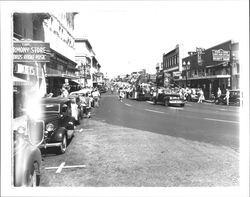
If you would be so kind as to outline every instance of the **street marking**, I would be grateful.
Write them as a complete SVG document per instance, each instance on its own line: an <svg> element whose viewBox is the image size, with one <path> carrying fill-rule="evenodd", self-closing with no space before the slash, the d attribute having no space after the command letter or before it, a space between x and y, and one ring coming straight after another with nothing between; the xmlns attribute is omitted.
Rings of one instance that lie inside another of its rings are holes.
<svg viewBox="0 0 250 197"><path fill-rule="evenodd" d="M169 107L170 109L183 110L184 108L171 107Z"/></svg>
<svg viewBox="0 0 250 197"><path fill-rule="evenodd" d="M153 104L153 101L145 101L148 103Z"/></svg>
<svg viewBox="0 0 250 197"><path fill-rule="evenodd" d="M57 169L56 173L59 173L63 170L61 169L74 168L86 168L86 165L75 165L69 166L65 166L64 167L65 163L64 161L59 167L46 167L45 170L50 170Z"/></svg>
<svg viewBox="0 0 250 197"><path fill-rule="evenodd" d="M131 107L132 105L125 103L124 102L125 105Z"/></svg>
<svg viewBox="0 0 250 197"><path fill-rule="evenodd" d="M65 162L64 162L62 163L61 164L58 168L56 172L57 173L61 173L63 166L64 168Z"/></svg>
<svg viewBox="0 0 250 197"><path fill-rule="evenodd" d="M221 122L225 122L238 124L241 122L233 121L225 120L215 119L205 118L203 119L209 120Z"/></svg>
<svg viewBox="0 0 250 197"><path fill-rule="evenodd" d="M237 112L237 110L230 110L221 108L221 109L218 110L222 111L226 111L233 112Z"/></svg>
<svg viewBox="0 0 250 197"><path fill-rule="evenodd" d="M144 110L148 111L158 113L164 114L164 112L158 111L147 109Z"/></svg>

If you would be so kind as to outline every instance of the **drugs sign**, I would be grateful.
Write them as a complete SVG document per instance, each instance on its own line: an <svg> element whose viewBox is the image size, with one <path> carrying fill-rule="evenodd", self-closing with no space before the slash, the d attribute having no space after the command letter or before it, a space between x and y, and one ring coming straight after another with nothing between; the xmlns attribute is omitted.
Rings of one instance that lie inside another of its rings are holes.
<svg viewBox="0 0 250 197"><path fill-rule="evenodd" d="M37 42L14 42L13 53L13 58L14 62L48 62L50 61L49 48L49 43Z"/></svg>

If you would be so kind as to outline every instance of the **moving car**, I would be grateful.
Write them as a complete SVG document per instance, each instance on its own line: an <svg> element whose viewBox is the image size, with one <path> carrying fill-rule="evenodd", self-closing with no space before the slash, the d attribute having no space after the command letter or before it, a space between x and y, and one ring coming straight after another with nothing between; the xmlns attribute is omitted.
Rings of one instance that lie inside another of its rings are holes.
<svg viewBox="0 0 250 197"><path fill-rule="evenodd" d="M161 92L163 93L158 93L158 95L154 97L153 96L153 100L154 104L157 104L158 102L162 103L166 106L179 106L184 107L185 103L184 99L180 97L180 95L176 93L167 93Z"/></svg>
<svg viewBox="0 0 250 197"><path fill-rule="evenodd" d="M59 97L55 97L53 98L46 98L42 99L41 105L42 111L41 120L44 121L44 135L45 137L43 142L39 147L41 148L54 147L57 149L57 153L61 154L65 154L69 140L73 138L75 126L75 120L72 116L72 112L70 100L71 99Z"/></svg>

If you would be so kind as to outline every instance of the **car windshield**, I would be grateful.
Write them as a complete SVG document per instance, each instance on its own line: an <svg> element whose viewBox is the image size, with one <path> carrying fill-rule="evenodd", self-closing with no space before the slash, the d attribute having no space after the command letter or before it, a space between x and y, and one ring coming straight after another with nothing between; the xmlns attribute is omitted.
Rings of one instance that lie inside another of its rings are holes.
<svg viewBox="0 0 250 197"><path fill-rule="evenodd" d="M42 104L42 108L44 112L59 112L59 104Z"/></svg>

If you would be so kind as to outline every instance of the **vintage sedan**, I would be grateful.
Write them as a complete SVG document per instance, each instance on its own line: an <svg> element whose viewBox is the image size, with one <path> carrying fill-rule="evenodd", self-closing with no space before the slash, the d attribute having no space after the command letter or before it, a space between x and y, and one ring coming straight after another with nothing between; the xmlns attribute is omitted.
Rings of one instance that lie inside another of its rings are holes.
<svg viewBox="0 0 250 197"><path fill-rule="evenodd" d="M13 119L13 149L14 167L13 173L14 177L13 182L15 187L21 186L34 187L39 186L40 180L41 157L41 153L38 147L42 141L44 136L42 130L43 126L43 122L31 120L25 115L21 116Z"/></svg>
<svg viewBox="0 0 250 197"><path fill-rule="evenodd" d="M12 154L13 158L12 163L12 182L15 187L25 186L28 187L34 187L39 186L41 174L40 173L42 159L40 150L38 147L42 142L44 138L43 128L44 126L43 121L31 119L29 115L25 111L25 102L22 86L19 85L20 81L24 86L26 82L18 78L14 78L13 95L13 106L12 110L13 114L12 125L12 137L13 141L12 146Z"/></svg>
<svg viewBox="0 0 250 197"><path fill-rule="evenodd" d="M45 137L43 142L40 146L40 148L42 148L53 147L57 149L57 153L61 154L65 154L69 140L73 137L74 133L75 125L75 120L72 116L72 112L70 99L66 98L58 97L54 97L56 98L46 98L42 99L41 104L41 120L44 121L45 128L44 131L44 135Z"/></svg>
<svg viewBox="0 0 250 197"><path fill-rule="evenodd" d="M166 106L179 106L184 107L185 103L184 99L180 97L180 95L176 93L163 93L165 92L158 94L157 96L153 98L153 100L154 104L161 103L162 103Z"/></svg>

